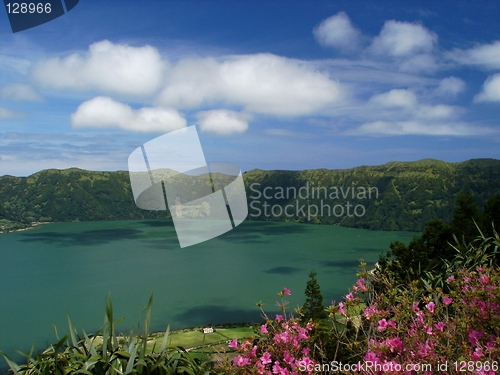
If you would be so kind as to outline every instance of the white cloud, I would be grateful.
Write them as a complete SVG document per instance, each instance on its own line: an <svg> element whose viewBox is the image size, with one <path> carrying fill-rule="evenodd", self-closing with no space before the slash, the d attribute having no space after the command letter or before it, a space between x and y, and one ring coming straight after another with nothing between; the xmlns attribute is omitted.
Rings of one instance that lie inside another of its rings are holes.
<svg viewBox="0 0 500 375"><path fill-rule="evenodd" d="M489 77L488 78L483 85L483 89L479 94L475 96L474 101L477 102L482 102L486 101L493 102L500 102L500 72L494 75Z"/></svg>
<svg viewBox="0 0 500 375"><path fill-rule="evenodd" d="M435 124L423 123L416 121L397 121L393 122L389 121L377 121L364 124L349 134L356 135L420 135L443 136L464 136L488 134L492 133L492 129L473 127L469 125L460 123L442 124Z"/></svg>
<svg viewBox="0 0 500 375"><path fill-rule="evenodd" d="M375 95L368 101L372 103L370 104L380 105L384 107L414 107L417 103L417 99L416 94L408 90L402 89L393 89L388 92L380 94Z"/></svg>
<svg viewBox="0 0 500 375"><path fill-rule="evenodd" d="M372 96L365 105L357 107L357 113L352 116L353 121L364 124L347 134L379 134L394 135L415 134L438 135L457 135L468 134L470 128L463 124L456 124L455 119L464 111L461 107L442 104L421 104L413 91L402 89L394 89L387 92Z"/></svg>
<svg viewBox="0 0 500 375"><path fill-rule="evenodd" d="M449 54L451 58L463 64L481 66L487 69L500 69L500 41L497 41L491 44L480 45L471 49L465 50L456 50Z"/></svg>
<svg viewBox="0 0 500 375"><path fill-rule="evenodd" d="M227 135L235 133L244 133L248 128L248 116L231 110L212 110L208 111L204 111L197 114L199 124L201 131L207 132L211 132L222 135Z"/></svg>
<svg viewBox="0 0 500 375"><path fill-rule="evenodd" d="M17 117L19 116L19 113L13 110L3 107L0 106L0 119L5 119Z"/></svg>
<svg viewBox="0 0 500 375"><path fill-rule="evenodd" d="M155 108L142 108L138 110L134 110L129 106L119 102L115 101L108 97L97 97L81 104L77 109L75 113L71 115L71 124L73 128L119 128L130 131L143 132L167 132L179 129L186 126L186 121L175 109Z"/></svg>
<svg viewBox="0 0 500 375"><path fill-rule="evenodd" d="M119 44L114 44L107 40L103 40L89 46L88 54L82 55L76 53L64 58L53 58L37 62L34 66L32 72L35 81L44 86L59 89L98 90L105 92L137 96L149 95L154 93L162 83L166 64L162 59L156 48L147 45L142 47L135 47Z"/></svg>
<svg viewBox="0 0 500 375"><path fill-rule="evenodd" d="M385 23L379 35L374 40L371 46L371 50L377 54L387 54L394 57L401 57L424 53L431 53L438 38L436 34L430 31L422 25L406 22L391 20Z"/></svg>
<svg viewBox="0 0 500 375"><path fill-rule="evenodd" d="M29 101L33 102L42 100L41 96L29 85L20 83L17 83L2 87L0 90L0 97L7 100L22 101Z"/></svg>
<svg viewBox="0 0 500 375"><path fill-rule="evenodd" d="M446 95L454 96L464 91L466 86L465 82L461 79L453 76L450 76L440 81L439 85L435 91L436 94L442 96L448 96Z"/></svg>
<svg viewBox="0 0 500 375"><path fill-rule="evenodd" d="M415 115L420 118L429 119L448 119L457 116L460 111L460 108L448 105L439 104L437 105L420 105L415 112Z"/></svg>
<svg viewBox="0 0 500 375"><path fill-rule="evenodd" d="M352 25L350 20L344 11L339 13L328 18L321 22L321 24L314 29L313 33L316 39L322 46L333 47L346 51L352 51L358 48L361 36L361 32Z"/></svg>
<svg viewBox="0 0 500 375"><path fill-rule="evenodd" d="M196 59L185 59L171 69L167 85L158 98L158 103L168 106L185 108L196 107L205 104L221 102L233 105L241 105L248 111L258 113L294 116L310 114L318 111L339 101L341 97L341 88L339 84L329 79L327 75L308 67L303 63L297 60L289 59L270 54L249 55L230 57L221 62L212 58Z"/></svg>
<svg viewBox="0 0 500 375"><path fill-rule="evenodd" d="M437 71L439 67L434 57L430 54L421 54L413 56L403 59L399 64L399 70L403 72L415 73L428 72L432 72Z"/></svg>

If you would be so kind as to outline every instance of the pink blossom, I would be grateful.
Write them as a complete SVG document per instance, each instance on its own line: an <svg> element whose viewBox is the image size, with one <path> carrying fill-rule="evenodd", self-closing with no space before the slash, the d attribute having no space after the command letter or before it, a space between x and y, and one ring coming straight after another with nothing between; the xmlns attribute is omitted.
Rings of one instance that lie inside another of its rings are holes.
<svg viewBox="0 0 500 375"><path fill-rule="evenodd" d="M352 293L350 293L346 295L345 298L347 301L351 301L355 299L354 298Z"/></svg>
<svg viewBox="0 0 500 375"><path fill-rule="evenodd" d="M295 361L295 358L287 351L285 351L284 354L283 359L286 363L291 364Z"/></svg>
<svg viewBox="0 0 500 375"><path fill-rule="evenodd" d="M436 328L437 329L442 332L444 331L445 324L443 323L445 322L439 322L434 325Z"/></svg>
<svg viewBox="0 0 500 375"><path fill-rule="evenodd" d="M267 323L262 325L261 324L260 332L264 334L267 334L268 332L267 327Z"/></svg>
<svg viewBox="0 0 500 375"><path fill-rule="evenodd" d="M489 283L489 278L485 275L481 275L480 280L483 284L485 284Z"/></svg>
<svg viewBox="0 0 500 375"><path fill-rule="evenodd" d="M236 338L232 340L228 345L229 348L232 348L237 350L238 348L238 341L237 343L238 339Z"/></svg>
<svg viewBox="0 0 500 375"><path fill-rule="evenodd" d="M291 291L285 287L284 287L283 291L283 295L291 295Z"/></svg>
<svg viewBox="0 0 500 375"><path fill-rule="evenodd" d="M385 319L380 319L378 323L378 330L381 331L382 331L389 327L396 328L395 322L393 321L388 321Z"/></svg>
<svg viewBox="0 0 500 375"><path fill-rule="evenodd" d="M276 315L276 320L277 322L281 322L283 320L283 316L281 315Z"/></svg>
<svg viewBox="0 0 500 375"><path fill-rule="evenodd" d="M443 297L443 303L447 306L451 304L453 300L451 297Z"/></svg>
<svg viewBox="0 0 500 375"><path fill-rule="evenodd" d="M446 281L448 284L454 280L455 280L455 279L454 275L449 276L446 280Z"/></svg>
<svg viewBox="0 0 500 375"><path fill-rule="evenodd" d="M261 356L260 360L264 365L268 364L272 362L271 357L271 355L267 351Z"/></svg>
<svg viewBox="0 0 500 375"><path fill-rule="evenodd" d="M360 289L360 290L365 291L367 291L368 290L366 285L364 284L364 280L365 279L362 278L358 279L356 283Z"/></svg>
<svg viewBox="0 0 500 375"><path fill-rule="evenodd" d="M372 316L376 314L378 311L375 305L372 305L364 309L363 316L368 320L370 320Z"/></svg>
<svg viewBox="0 0 500 375"><path fill-rule="evenodd" d="M469 334L469 341L471 345L477 346L479 342L479 338L484 336L485 335L484 332L472 330Z"/></svg>
<svg viewBox="0 0 500 375"><path fill-rule="evenodd" d="M430 301L432 302L430 302L425 306L428 310L429 311L432 313L434 313L435 309L434 310L435 306L434 302Z"/></svg>
<svg viewBox="0 0 500 375"><path fill-rule="evenodd" d="M343 315L347 315L346 314L344 310L344 305L341 301L339 304L338 311L340 313Z"/></svg>
<svg viewBox="0 0 500 375"><path fill-rule="evenodd" d="M237 366L242 367L248 365L250 362L251 361L247 358L240 355L233 359L234 362Z"/></svg>

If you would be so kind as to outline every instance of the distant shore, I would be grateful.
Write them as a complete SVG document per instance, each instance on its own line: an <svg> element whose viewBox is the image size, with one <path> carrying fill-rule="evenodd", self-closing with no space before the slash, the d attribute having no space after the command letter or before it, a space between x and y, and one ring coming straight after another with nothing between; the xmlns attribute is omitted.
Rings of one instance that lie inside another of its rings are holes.
<svg viewBox="0 0 500 375"><path fill-rule="evenodd" d="M0 230L0 234L10 233L19 232L30 230L35 228L36 226L45 224L49 224L52 222L32 222L34 223L26 224L22 224L28 226L24 227L15 227L16 223L12 228L3 228Z"/></svg>

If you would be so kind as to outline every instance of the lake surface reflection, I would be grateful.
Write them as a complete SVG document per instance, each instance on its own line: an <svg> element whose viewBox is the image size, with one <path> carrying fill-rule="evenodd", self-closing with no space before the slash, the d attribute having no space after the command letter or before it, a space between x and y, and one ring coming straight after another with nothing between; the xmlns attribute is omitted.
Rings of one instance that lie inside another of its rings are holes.
<svg viewBox="0 0 500 375"><path fill-rule="evenodd" d="M378 260L379 254L389 249L390 242L397 240L408 243L416 233L360 230L336 226L246 221L235 229L217 238L184 249L180 248L172 222L159 220L59 223L42 225L32 230L0 235L0 260L2 267L0 278L0 348L15 357L14 348L28 352L34 341L39 348L56 339L52 327L56 324L60 337L67 333L67 311L80 334L83 327L88 333L99 329L103 322L105 298L111 293L116 318L126 317L120 325L124 331L136 326L151 293L154 293L152 329L164 330L169 322L173 329L178 328L227 322L260 321L259 309L255 304L259 301L266 303L266 313L275 311L276 293L286 286L293 292L289 299L291 309L304 302L304 291L310 270L315 269L326 303L341 298L356 279L355 273L361 257L371 264Z"/></svg>

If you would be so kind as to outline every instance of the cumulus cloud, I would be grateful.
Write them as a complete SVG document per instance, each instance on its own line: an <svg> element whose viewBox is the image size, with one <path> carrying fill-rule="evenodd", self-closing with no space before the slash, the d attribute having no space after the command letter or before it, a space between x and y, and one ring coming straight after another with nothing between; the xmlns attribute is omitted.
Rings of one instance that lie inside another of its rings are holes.
<svg viewBox="0 0 500 375"><path fill-rule="evenodd" d="M402 57L425 53L431 53L438 38L436 34L430 31L422 25L413 23L390 20L385 23L379 35L374 40L371 46L371 50L377 54L386 54L395 57Z"/></svg>
<svg viewBox="0 0 500 375"><path fill-rule="evenodd" d="M413 56L409 57L402 60L399 65L399 70L402 72L416 73L427 72L427 73L436 71L439 67L434 57L430 54L420 54Z"/></svg>
<svg viewBox="0 0 500 375"><path fill-rule="evenodd" d="M437 104L433 105L420 103L415 93L405 89L394 89L387 92L372 96L365 105L359 108L356 120L364 124L345 134L368 135L390 135L423 134L430 135L467 135L470 130L467 126L455 122L457 117L463 112L463 108L444 104Z"/></svg>
<svg viewBox="0 0 500 375"><path fill-rule="evenodd" d="M339 12L339 13L328 18L321 22L321 24L314 29L313 33L317 41L324 46L337 48L344 51L354 51L359 45L361 36L361 32L352 25L349 18L345 12Z"/></svg>
<svg viewBox="0 0 500 375"><path fill-rule="evenodd" d="M183 60L171 69L166 87L159 95L157 102L162 105L180 108L190 108L212 103L222 102L226 104L243 106L249 112L277 115L286 115L293 116L311 114L337 102L341 99L341 87L337 82L330 80L328 76L309 67L297 60L289 59L270 54L255 54L227 58L223 61L218 61L212 58L192 59Z"/></svg>
<svg viewBox="0 0 500 375"><path fill-rule="evenodd" d="M17 117L19 116L19 113L13 110L3 107L0 106L0 119L5 119Z"/></svg>
<svg viewBox="0 0 500 375"><path fill-rule="evenodd" d="M489 134L492 132L490 129L473 127L466 124L459 123L441 124L435 124L423 123L416 121L377 121L373 122L365 123L350 134L359 135L421 135L444 136L465 136L485 134Z"/></svg>
<svg viewBox="0 0 500 375"><path fill-rule="evenodd" d="M483 67L487 69L500 69L500 41L496 41L496 42L489 44L480 45L468 50L456 50L450 53L450 57L454 60L462 64L471 65L475 65Z"/></svg>
<svg viewBox="0 0 500 375"><path fill-rule="evenodd" d="M488 78L483 85L482 91L477 95L475 96L474 101L477 102L500 102L500 72L494 75L489 77Z"/></svg>
<svg viewBox="0 0 500 375"><path fill-rule="evenodd" d="M175 109L155 108L143 108L136 110L125 104L115 101L108 97L97 97L81 104L77 109L75 113L71 115L71 124L73 128L119 128L130 131L143 132L167 132L186 127L186 121Z"/></svg>
<svg viewBox="0 0 500 375"><path fill-rule="evenodd" d="M2 99L18 101L29 101L34 102L43 100L41 97L30 85L18 83L17 83L2 87L0 90L0 96Z"/></svg>
<svg viewBox="0 0 500 375"><path fill-rule="evenodd" d="M440 96L455 96L460 93L464 91L466 86L465 82L461 79L453 76L450 76L441 80L438 87L436 88L435 93Z"/></svg>
<svg viewBox="0 0 500 375"><path fill-rule="evenodd" d="M372 96L369 101L372 104L376 105L380 105L384 107L414 107L417 103L417 99L416 94L408 90L402 89L393 89L388 92Z"/></svg>
<svg viewBox="0 0 500 375"><path fill-rule="evenodd" d="M57 89L98 90L105 92L127 95L140 96L153 94L159 87L163 80L166 63L162 59L156 48L150 46L136 47L120 44L114 44L107 39L90 45L87 53L83 55L76 53L64 58L53 58L41 61L35 64L32 70L33 79L41 85Z"/></svg>
<svg viewBox="0 0 500 375"><path fill-rule="evenodd" d="M198 120L198 124L200 127L201 131L207 132L211 132L222 135L227 135L235 133L244 133L248 128L248 116L234 111L220 109L222 110L213 110L200 112L197 114Z"/></svg>

